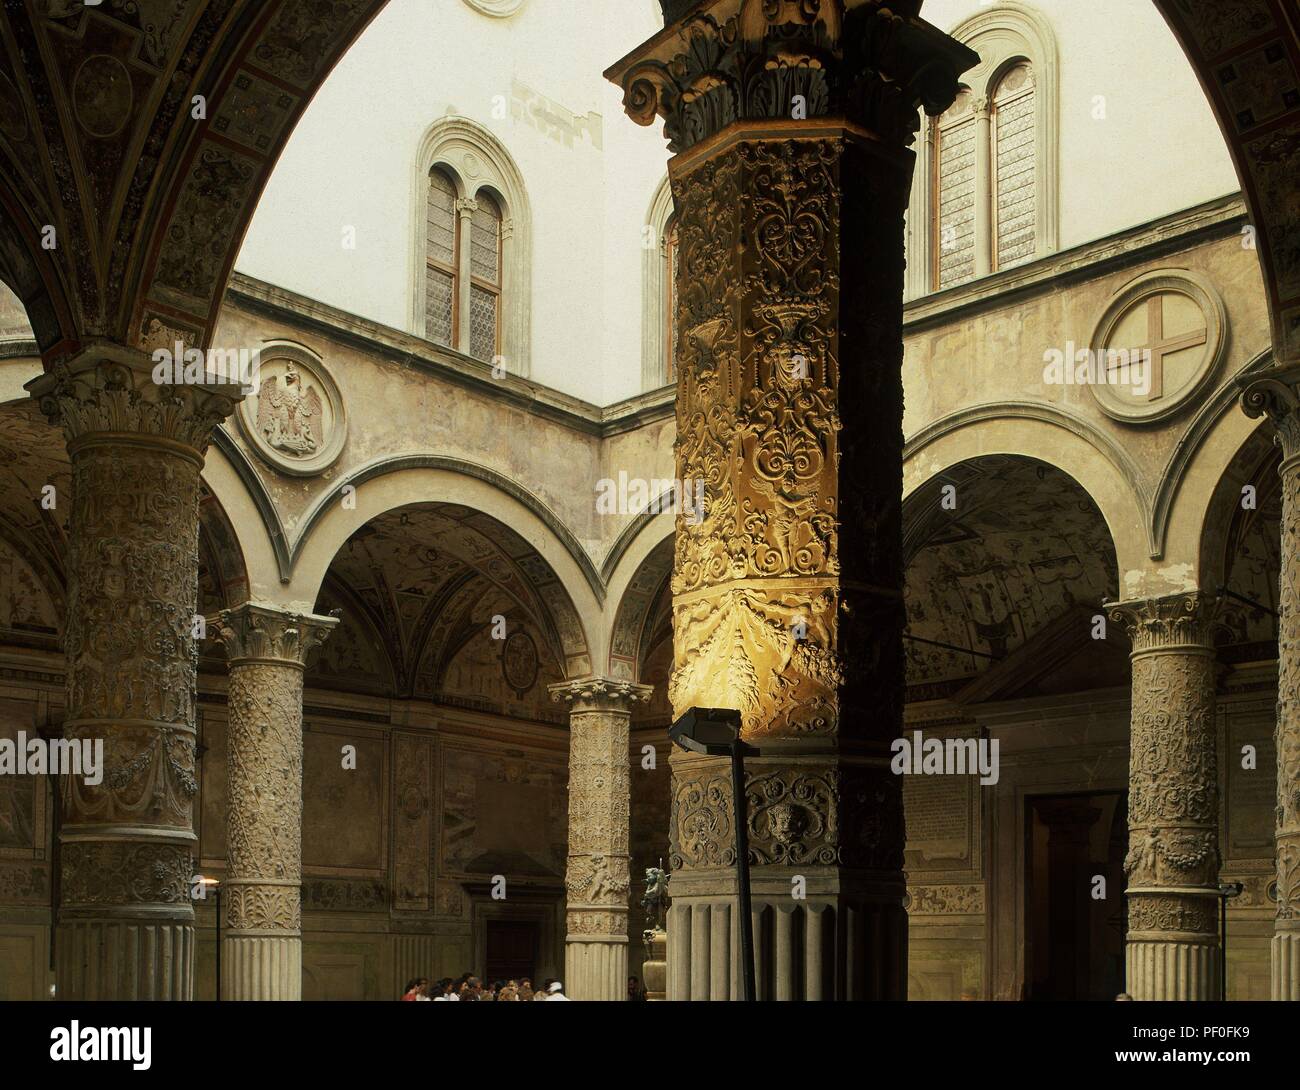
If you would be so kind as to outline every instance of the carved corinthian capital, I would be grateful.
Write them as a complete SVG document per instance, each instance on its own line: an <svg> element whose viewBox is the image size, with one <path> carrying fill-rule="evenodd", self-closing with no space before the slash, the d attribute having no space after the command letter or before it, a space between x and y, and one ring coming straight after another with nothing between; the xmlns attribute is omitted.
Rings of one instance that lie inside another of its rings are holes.
<svg viewBox="0 0 1300 1090"><path fill-rule="evenodd" d="M306 615L246 603L239 607L222 611L215 618L213 638L223 646L232 665L250 662L261 662L305 668L308 656L324 642L339 622L339 611L335 610L328 616Z"/></svg>
<svg viewBox="0 0 1300 1090"><path fill-rule="evenodd" d="M1112 622L1120 624L1131 638L1133 655L1170 649L1191 647L1209 649L1213 647L1213 625L1217 604L1216 597L1200 592L1189 592L1162 598L1111 603L1106 607Z"/></svg>
<svg viewBox="0 0 1300 1090"><path fill-rule="evenodd" d="M61 425L70 446L98 434L137 435L174 442L200 456L206 450L213 429L229 416L244 395L240 381L172 384L155 382L155 365L150 354L113 344L97 344L53 365L47 372L26 385L51 423Z"/></svg>
<svg viewBox="0 0 1300 1090"><path fill-rule="evenodd" d="M1300 458L1300 365L1273 369L1261 375L1255 375L1243 382L1242 408L1251 419L1267 416L1277 428L1277 441L1287 462Z"/></svg>
<svg viewBox="0 0 1300 1090"><path fill-rule="evenodd" d="M633 120L645 126L662 116L671 151L681 152L737 122L773 122L837 116L862 125L882 138L910 145L919 126L918 104L935 116L954 101L960 73L978 63L977 55L916 16L916 2L883 4L882 0L717 0L693 3L664 3L668 29L605 73L624 90L624 108Z"/></svg>
<svg viewBox="0 0 1300 1090"><path fill-rule="evenodd" d="M653 692L651 686L593 676L586 678L568 681L548 686L553 701L566 701L574 712L588 710L617 710L630 711L635 704L648 702Z"/></svg>

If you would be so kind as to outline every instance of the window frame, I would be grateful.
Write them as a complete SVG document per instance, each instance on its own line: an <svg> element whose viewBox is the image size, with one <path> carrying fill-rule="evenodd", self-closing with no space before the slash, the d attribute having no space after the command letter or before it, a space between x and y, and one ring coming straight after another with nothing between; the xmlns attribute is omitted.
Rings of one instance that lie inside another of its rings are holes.
<svg viewBox="0 0 1300 1090"><path fill-rule="evenodd" d="M460 202L458 180L440 164L436 163L430 167L428 174L430 188L434 173L440 173L450 184L453 196L452 215L453 219L452 266L447 266L430 258L428 251L427 227L425 241L425 269L433 268L451 277L451 325L450 344L444 345L429 336L428 321L428 288L426 279L424 293L424 322L420 335L436 344L455 350L459 342L460 315L459 298L460 281L461 223L458 209Z"/></svg>

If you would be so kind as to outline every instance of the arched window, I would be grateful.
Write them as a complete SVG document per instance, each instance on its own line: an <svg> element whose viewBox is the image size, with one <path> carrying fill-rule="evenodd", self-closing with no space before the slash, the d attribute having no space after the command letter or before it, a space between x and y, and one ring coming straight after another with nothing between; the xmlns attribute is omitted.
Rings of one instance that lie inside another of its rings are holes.
<svg viewBox="0 0 1300 1090"><path fill-rule="evenodd" d="M508 375L528 376L531 326L531 244L527 198L519 172L503 146L492 134L464 118L441 119L427 131L416 158L419 215L414 246L416 258L411 331L440 345L485 363L502 366Z"/></svg>
<svg viewBox="0 0 1300 1090"><path fill-rule="evenodd" d="M676 380L677 322L677 270L679 250L679 232L671 188L665 176L657 187L642 228L643 267L642 330L642 388L647 391L659 389Z"/></svg>
<svg viewBox="0 0 1300 1090"><path fill-rule="evenodd" d="M663 278L665 298L664 303L665 320L664 337L664 376L667 383L675 382L677 377L676 362L678 321L677 316L678 294L678 221L674 214L665 229L663 250L664 258Z"/></svg>
<svg viewBox="0 0 1300 1090"><path fill-rule="evenodd" d="M470 297L470 355L481 360L491 360L497 356L500 342L502 214L499 205L490 194L480 193L471 214Z"/></svg>
<svg viewBox="0 0 1300 1090"><path fill-rule="evenodd" d="M934 284L938 290L969 280L975 275L976 225L976 122L971 91L963 87L950 109L934 122L934 205L933 214L938 245L934 247Z"/></svg>
<svg viewBox="0 0 1300 1090"><path fill-rule="evenodd" d="M968 82L946 114L931 121L916 174L908 224L908 299L947 289L1055 252L1058 244L1058 84L1055 40L1043 15L1014 0L1006 0L996 8L974 15L952 31L953 36L976 51L982 61L964 77Z"/></svg>
<svg viewBox="0 0 1300 1090"><path fill-rule="evenodd" d="M454 348L457 344L458 323L459 235L456 188L454 183L442 169L435 168L430 171L427 197L424 335L435 343Z"/></svg>
<svg viewBox="0 0 1300 1090"><path fill-rule="evenodd" d="M1034 256L1036 243L1035 230L1036 217L1035 94L1033 71L1029 63L1021 62L1009 69L999 82L993 96L993 121L991 127L995 143L992 156L994 223L996 242L993 253L995 270L1012 267Z"/></svg>

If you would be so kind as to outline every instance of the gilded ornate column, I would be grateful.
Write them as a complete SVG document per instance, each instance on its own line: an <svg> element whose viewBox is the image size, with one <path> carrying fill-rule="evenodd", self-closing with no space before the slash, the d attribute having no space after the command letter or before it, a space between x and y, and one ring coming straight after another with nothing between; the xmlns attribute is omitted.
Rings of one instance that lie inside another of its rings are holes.
<svg viewBox="0 0 1300 1090"><path fill-rule="evenodd" d="M1132 693L1128 814L1130 847L1124 865L1128 878L1127 991L1135 1000L1212 1000L1218 998L1218 805L1215 720L1216 666L1211 630L1214 599L1198 592L1110 606L1111 619L1127 628L1132 641Z"/></svg>
<svg viewBox="0 0 1300 1090"><path fill-rule="evenodd" d="M906 992L906 927L901 783L889 770L889 743L901 733L904 678L901 521L903 221L912 179L919 103L934 115L952 105L960 73L977 62L976 55L917 18L917 0L885 5L874 0L664 0L668 28L606 73L624 88L626 110L642 125L663 117L680 235L677 477L705 481L705 518L678 521L673 579L675 662L669 690L677 715L694 706L740 709L744 736L764 754L747 762L758 993L765 998L902 998ZM730 774L725 761L673 753L671 847L673 906L669 926L669 999L738 998L740 971Z"/></svg>
<svg viewBox="0 0 1300 1090"><path fill-rule="evenodd" d="M570 704L570 753L568 795L567 928L565 971L565 991L573 1000L626 1000L628 958L630 761L629 725L632 705L649 699L652 687L598 678L589 678L551 686L552 699Z"/></svg>
<svg viewBox="0 0 1300 1090"><path fill-rule="evenodd" d="M1268 415L1276 426L1278 442L1282 450L1282 494L1278 704L1275 734L1277 758L1277 800L1275 840L1278 905L1271 951L1273 1000L1300 1001L1300 365L1278 370L1248 385L1242 402L1248 415Z"/></svg>
<svg viewBox="0 0 1300 1090"><path fill-rule="evenodd" d="M301 850L303 741L302 734L303 675L308 654L323 643L338 622L336 617L306 616L248 603L220 614L214 636L226 649L229 661L227 764L228 773L227 870L223 883L222 998L230 1000L299 1000L301 996Z"/></svg>
<svg viewBox="0 0 1300 1090"><path fill-rule="evenodd" d="M189 895L194 841L196 644L193 627L197 602L199 476L211 430L239 400L238 387L197 385L161 386L152 382L152 360L143 353L105 343L83 351L29 384L44 413L63 426L72 465L68 608L66 621L67 697L66 737L104 740L103 781L93 787L74 777L62 788L61 900L57 928L56 980L59 999L188 999L192 997L193 911Z"/></svg>

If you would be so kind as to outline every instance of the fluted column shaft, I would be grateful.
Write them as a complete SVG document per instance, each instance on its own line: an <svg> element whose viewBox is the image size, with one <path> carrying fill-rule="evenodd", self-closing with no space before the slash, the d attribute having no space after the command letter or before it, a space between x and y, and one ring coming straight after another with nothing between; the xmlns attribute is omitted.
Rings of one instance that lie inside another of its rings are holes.
<svg viewBox="0 0 1300 1090"><path fill-rule="evenodd" d="M676 474L703 494L703 518L679 519L673 577L675 662L669 690L676 715L695 707L738 709L745 739L763 750L746 762L758 994L766 998L899 998L906 993L906 926L901 783L889 770L890 743L901 733L904 679L901 522L903 221L911 185L919 103L935 114L953 103L959 74L979 58L922 21L869 0L858 5L722 0L708 5L670 5L670 28L611 69L634 121L663 119L674 157L668 166L679 224ZM725 759L673 754L669 999L738 999L740 973L731 777Z"/></svg>
<svg viewBox="0 0 1300 1090"><path fill-rule="evenodd" d="M630 807L629 744L631 706L649 699L651 687L593 678L551 686L552 698L570 704L570 752L568 793L567 926L565 969L565 992L574 1000L622 1001L626 999L630 873L629 824Z"/></svg>
<svg viewBox="0 0 1300 1090"><path fill-rule="evenodd" d="M91 786L84 776L65 776L62 793L60 901L56 937L56 983L58 999L181 1000L192 998L193 912L190 895L194 841L196 637L199 476L211 428L232 410L239 393L210 386L159 386L152 381L150 357L131 349L103 343L57 363L28 387L46 415L63 426L72 465L68 606L65 632L68 738L103 743L102 781Z"/></svg>
<svg viewBox="0 0 1300 1090"><path fill-rule="evenodd" d="M1275 833L1277 910L1271 950L1271 993L1274 1000L1300 1001L1300 365L1279 368L1247 386L1242 404L1251 416L1269 415L1275 425L1281 450L1282 506L1280 559L1278 699L1275 735L1277 762L1277 800Z"/></svg>
<svg viewBox="0 0 1300 1090"><path fill-rule="evenodd" d="M1214 599L1194 593L1112 606L1112 618L1127 627L1133 641L1129 803L1129 851L1124 865L1128 879L1127 990L1136 1000L1209 1000L1218 998L1218 806L1215 719L1216 667L1211 631Z"/></svg>
<svg viewBox="0 0 1300 1090"><path fill-rule="evenodd" d="M338 621L331 617L304 616L250 604L220 614L215 637L226 648L229 659L227 762L227 872L223 881L222 998L229 1000L299 1000L301 996L301 849L303 744L302 731L303 674L308 653L325 640Z"/></svg>

